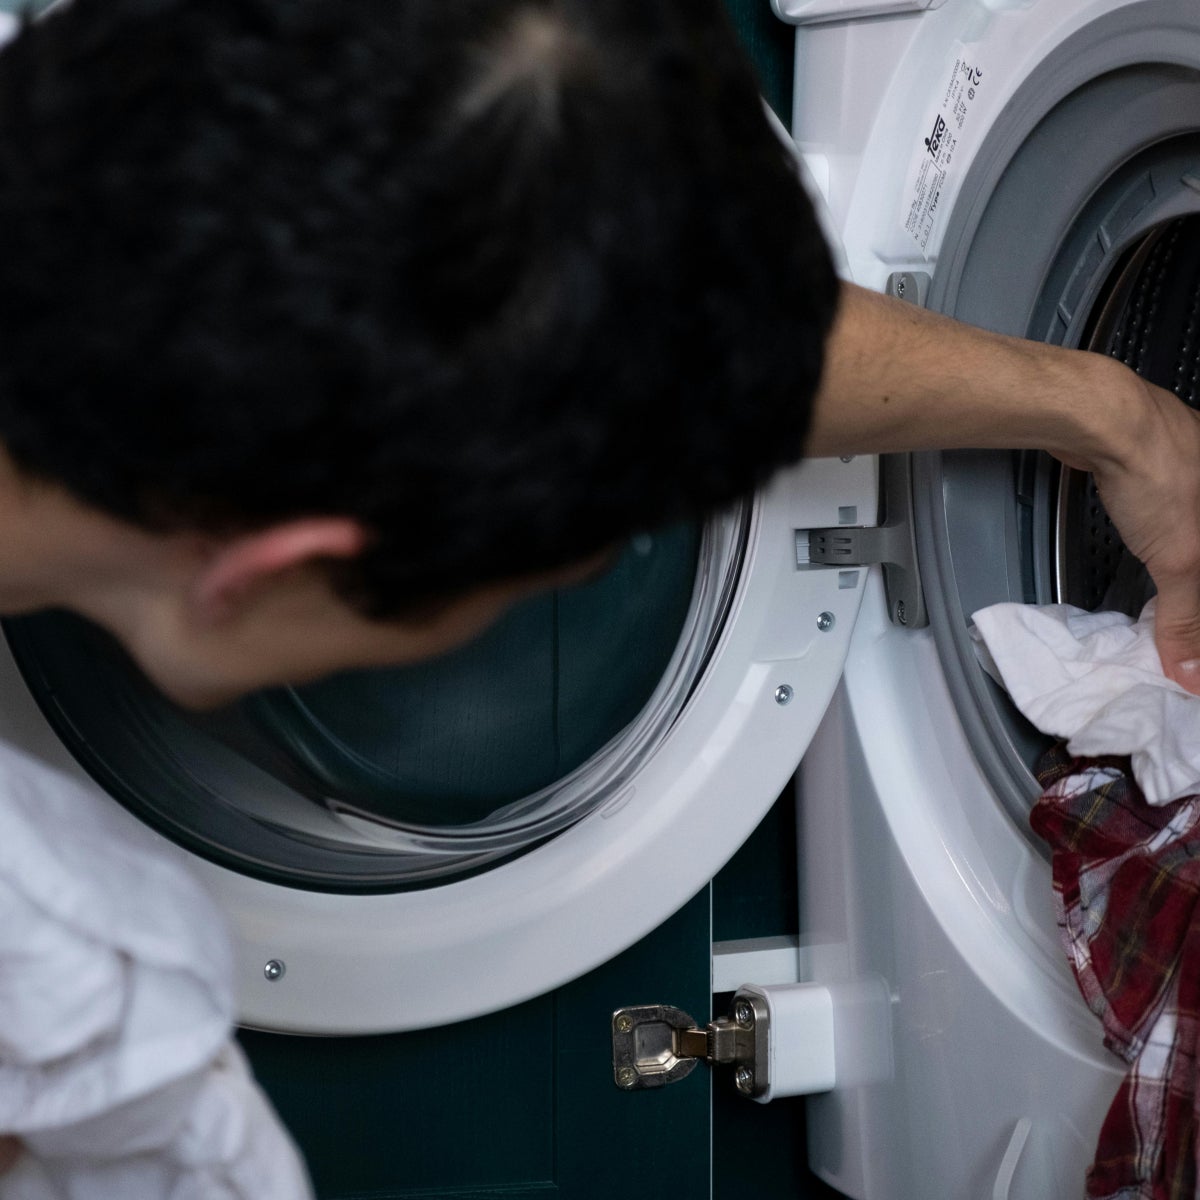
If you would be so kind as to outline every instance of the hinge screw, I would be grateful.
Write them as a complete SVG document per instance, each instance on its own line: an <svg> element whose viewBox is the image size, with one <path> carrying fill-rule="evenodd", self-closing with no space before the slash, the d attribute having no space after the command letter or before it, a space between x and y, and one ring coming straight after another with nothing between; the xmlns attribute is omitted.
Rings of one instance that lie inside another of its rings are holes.
<svg viewBox="0 0 1200 1200"><path fill-rule="evenodd" d="M623 1067L618 1071L617 1078L618 1085L623 1088L628 1089L633 1087L637 1080L637 1071L632 1067Z"/></svg>
<svg viewBox="0 0 1200 1200"><path fill-rule="evenodd" d="M267 962L264 967L264 976L268 981L275 982L282 978L286 971L286 967L283 961L276 959L272 959Z"/></svg>
<svg viewBox="0 0 1200 1200"><path fill-rule="evenodd" d="M744 1029L751 1029L755 1023L755 1015L753 1007L749 1001L743 999L736 1002L734 1008L734 1018L737 1024Z"/></svg>
<svg viewBox="0 0 1200 1200"><path fill-rule="evenodd" d="M626 1013L622 1013L616 1018L615 1025L618 1032L625 1034L629 1033L633 1028L634 1023L632 1017Z"/></svg>
<svg viewBox="0 0 1200 1200"><path fill-rule="evenodd" d="M753 1087L754 1079L753 1070L748 1066L743 1065L737 1068L735 1075L735 1083L738 1090L744 1093L749 1093Z"/></svg>
<svg viewBox="0 0 1200 1200"><path fill-rule="evenodd" d="M907 625L907 612L905 602L901 600L896 603L895 612L897 624L903 625Z"/></svg>
<svg viewBox="0 0 1200 1200"><path fill-rule="evenodd" d="M826 611L819 614L817 621L817 627L822 632L827 632L833 628L836 620L834 615L830 612Z"/></svg>
<svg viewBox="0 0 1200 1200"><path fill-rule="evenodd" d="M793 690L790 685L784 684L776 688L774 695L777 704L781 705L787 705L793 697Z"/></svg>

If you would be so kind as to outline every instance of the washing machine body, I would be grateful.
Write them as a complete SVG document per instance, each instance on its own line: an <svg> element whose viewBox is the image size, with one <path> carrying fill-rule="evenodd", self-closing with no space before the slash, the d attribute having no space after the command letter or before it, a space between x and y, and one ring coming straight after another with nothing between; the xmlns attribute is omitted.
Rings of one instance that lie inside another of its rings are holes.
<svg viewBox="0 0 1200 1200"><path fill-rule="evenodd" d="M881 579L872 578L839 692L800 772L802 919L810 978L885 988L890 1004L891 1067L809 1101L810 1162L820 1176L858 1200L903 1200L927 1195L1024 1198L1078 1194L1123 1065L1108 1051L1068 972L1055 928L1049 862L1027 830L1041 743L978 668L966 635L971 611L997 601L1102 603L1114 564L1088 557L1082 505L1110 544L1116 540L1083 481L1040 455L965 452L917 456L891 519L914 529L929 625L906 627ZM858 6L778 1L780 13L798 23L794 134L843 246L847 273L856 282L1006 333L1114 353L1186 397L1194 364L1187 333L1197 282L1192 254L1200 121L1200 12L1194 4L1152 0L954 0ZM1144 329L1155 304L1159 325Z"/></svg>

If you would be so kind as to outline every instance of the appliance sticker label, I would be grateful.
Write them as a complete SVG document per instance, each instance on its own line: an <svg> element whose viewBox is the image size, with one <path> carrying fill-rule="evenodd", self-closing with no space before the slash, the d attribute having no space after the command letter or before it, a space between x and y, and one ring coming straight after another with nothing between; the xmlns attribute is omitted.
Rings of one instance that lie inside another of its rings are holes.
<svg viewBox="0 0 1200 1200"><path fill-rule="evenodd" d="M960 42L955 48L956 57L944 90L932 106L922 131L923 142L911 165L904 194L904 227L922 252L926 252L942 212L941 202L945 193L961 138L972 111L977 106L981 88L986 85L984 73L977 61Z"/></svg>

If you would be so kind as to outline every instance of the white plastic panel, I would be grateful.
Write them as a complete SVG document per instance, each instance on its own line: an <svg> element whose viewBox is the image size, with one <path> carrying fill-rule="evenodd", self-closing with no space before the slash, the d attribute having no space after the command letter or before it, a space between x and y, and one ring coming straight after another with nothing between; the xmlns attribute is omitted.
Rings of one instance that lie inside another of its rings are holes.
<svg viewBox="0 0 1200 1200"><path fill-rule="evenodd" d="M930 631L900 631L887 622L882 588L871 579L839 694L801 769L802 979L829 987L885 985L894 1059L884 1078L839 1079L833 1091L808 1099L809 1161L815 1172L852 1200L922 1200L929 1196L1030 1200L1080 1194L1100 1124L1123 1072L1079 995L1058 941L1049 866L991 789L964 732ZM806 25L797 31L795 137L821 186L855 281L881 290L896 272L936 272L950 262L948 233L991 198L962 190L968 171L1001 141L1012 151L1043 114L1088 79L1147 61L1195 68L1200 62L1200 7L1189 0L948 0L928 12L897 9L891 18ZM938 120L957 112L951 136L924 197L918 192ZM1009 282L1002 269L982 284L1003 289ZM1114 110L1113 122L1136 118ZM915 210L925 221L906 227Z"/></svg>
<svg viewBox="0 0 1200 1200"><path fill-rule="evenodd" d="M791 24L812 24L836 21L846 21L922 11L940 7L946 0L772 0L772 6L779 18Z"/></svg>

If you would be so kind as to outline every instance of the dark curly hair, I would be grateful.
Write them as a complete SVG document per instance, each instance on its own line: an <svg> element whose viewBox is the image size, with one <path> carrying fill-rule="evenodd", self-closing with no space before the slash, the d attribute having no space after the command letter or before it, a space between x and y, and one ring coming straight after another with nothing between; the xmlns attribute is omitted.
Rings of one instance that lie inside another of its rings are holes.
<svg viewBox="0 0 1200 1200"><path fill-rule="evenodd" d="M0 438L18 465L105 511L149 529L235 531L309 513L355 515L373 532L368 553L334 576L343 595L380 617L483 583L576 561L636 530L724 505L800 454L837 294L832 266L788 156L767 123L754 81L716 0L75 0L60 12L28 24L0 56Z"/></svg>

